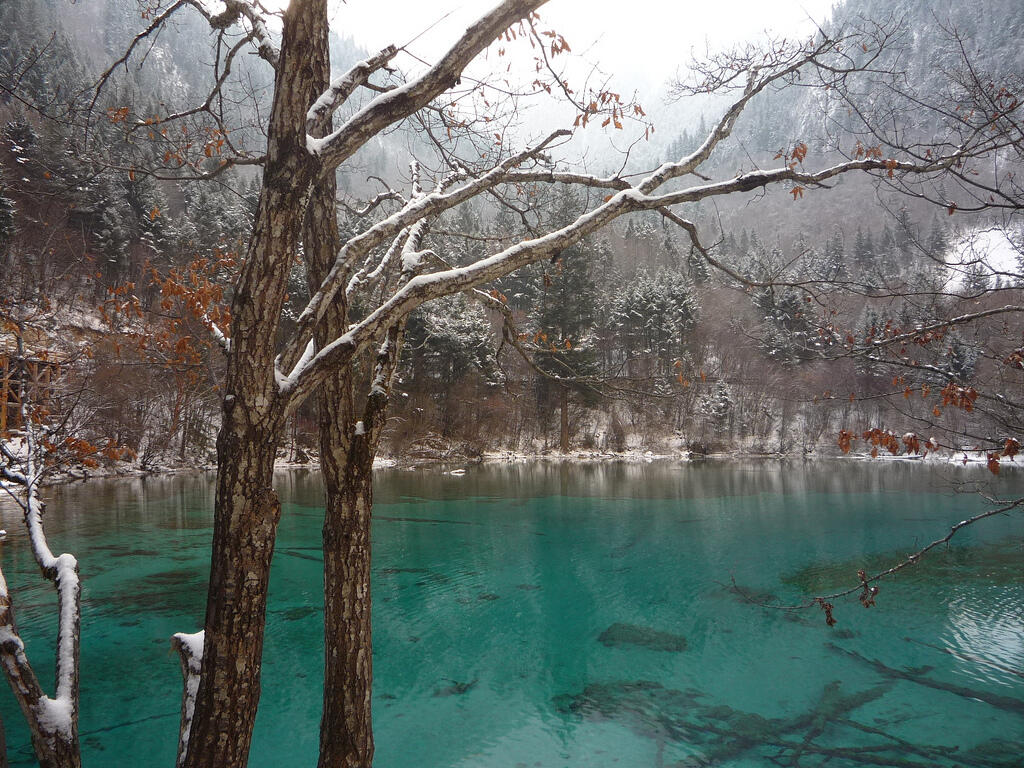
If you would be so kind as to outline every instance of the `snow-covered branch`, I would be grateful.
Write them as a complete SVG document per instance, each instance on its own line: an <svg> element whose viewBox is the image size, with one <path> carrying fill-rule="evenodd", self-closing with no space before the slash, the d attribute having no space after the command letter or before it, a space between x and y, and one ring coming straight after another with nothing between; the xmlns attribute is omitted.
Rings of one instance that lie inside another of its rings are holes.
<svg viewBox="0 0 1024 768"><path fill-rule="evenodd" d="M38 494L45 467L25 384L22 377L18 396L22 447L16 451L0 440L0 477L17 488L11 494L22 508L32 554L44 577L53 583L58 593L58 621L55 696L51 698L45 695L34 674L14 624L13 609L6 582L0 573L0 660L29 724L37 756L44 765L72 765L78 754L77 726L79 698L80 618L80 584L77 559L68 553L55 556L48 545L43 524L45 507ZM24 358L23 334L20 327L16 335L19 357Z"/></svg>
<svg viewBox="0 0 1024 768"><path fill-rule="evenodd" d="M751 100L770 86L793 77L805 66L818 65L821 58L836 46L835 41L826 39L809 48L781 49L775 52L769 65L750 66L745 72L746 83L742 94L727 110L699 147L687 157L662 165L633 186L619 177L600 177L550 170L522 170L517 167L528 157L535 156L539 148L509 160L480 178L463 185L447 195L433 195L415 200L343 246L333 269L300 316L297 335L281 357L286 363L294 364L309 335L338 289L339 276L346 274L353 259L360 257L422 216L438 213L498 184L537 182L564 183L619 191L594 212L596 218L583 217L578 223L589 232L589 221L607 221L629 211L656 210L686 227L693 239L696 230L671 211L671 206L699 201L711 197L747 192L785 182L791 184L794 200L808 188L820 187L834 177L855 171L883 171L892 176L895 172L923 175L947 170L958 159L956 154L920 163L901 162L873 157L852 160L813 172L804 171L800 162L789 162L783 167L766 171L756 171L722 181L709 181L696 171L711 155L716 147L731 134L737 119ZM689 175L699 176L708 183L656 195L667 182ZM715 262L697 242L706 260ZM363 279L358 274L350 288ZM465 290L463 285L450 292Z"/></svg>
<svg viewBox="0 0 1024 768"><path fill-rule="evenodd" d="M305 347L307 341L340 289L349 287L347 278L354 263L370 254L372 249L398 237L403 230L428 217L435 216L477 196L482 192L505 182L511 171L537 155L554 142L569 135L568 131L560 130L552 133L536 146L509 158L478 178L470 180L450 190L451 186L462 179L458 176L449 176L431 193L412 198L403 208L386 217L365 231L349 239L339 251L332 267L301 313L291 340L279 357L278 365L281 370L292 369Z"/></svg>
<svg viewBox="0 0 1024 768"><path fill-rule="evenodd" d="M171 637L171 645L179 654L184 681L178 753L176 765L180 767L184 764L195 707L196 698L199 686L204 642L204 631L190 634L177 633Z"/></svg>
<svg viewBox="0 0 1024 768"><path fill-rule="evenodd" d="M31 728L34 748L37 754L47 754L56 748L54 736L43 729L42 723L49 722L49 700L43 689L26 654L25 645L16 628L13 609L6 580L0 571L0 661L16 698Z"/></svg>
<svg viewBox="0 0 1024 768"><path fill-rule="evenodd" d="M368 257L362 268L352 275L346 287L346 295L350 298L358 291L370 291L378 283L386 271L402 252L409 235L409 228L405 228L397 235L391 245L374 266L372 257Z"/></svg>
<svg viewBox="0 0 1024 768"><path fill-rule="evenodd" d="M358 63L344 74L332 81L330 87L314 102L307 115L307 132L311 134L317 133L316 126L327 126L330 117L351 95L359 87L365 84L373 73L385 67L389 61L397 55L398 50L393 46L388 46L376 55Z"/></svg>
<svg viewBox="0 0 1024 768"><path fill-rule="evenodd" d="M204 314L201 319L208 329L216 342L223 350L226 353L230 352L231 344L230 338L224 332L221 328L206 315Z"/></svg>
<svg viewBox="0 0 1024 768"><path fill-rule="evenodd" d="M950 329L987 318L1008 313L1024 312L1024 306L1016 305L1005 305L975 312L967 313L945 319L934 323L917 325L910 331L882 336L866 344L857 344L852 347L851 352L870 352L886 346L903 345L909 342L920 341L924 335L934 331Z"/></svg>
<svg viewBox="0 0 1024 768"><path fill-rule="evenodd" d="M697 148L687 157L665 163L647 178L639 188L646 194L658 188L670 179L692 174L711 156L716 148L731 135L737 121L749 102L766 89L795 76L807 67L812 66L820 70L824 67L823 57L841 49L846 40L823 37L815 42L802 46L789 47L783 44L752 59L748 57L728 55L716 67L714 72L704 70L704 81L696 86L676 85L677 94L714 92L728 86L735 79L746 78L741 97L733 102ZM861 69L863 65L852 64L844 68L832 67L829 71L836 77Z"/></svg>
<svg viewBox="0 0 1024 768"><path fill-rule="evenodd" d="M381 94L353 115L335 131L322 139L308 139L307 144L310 151L321 158L325 172L331 172L380 131L425 107L436 97L458 83L464 70L473 59L509 27L544 4L547 0L506 0L475 22L437 63L420 76L406 84Z"/></svg>
<svg viewBox="0 0 1024 768"><path fill-rule="evenodd" d="M418 276L408 281L375 310L341 337L318 352L281 390L282 396L300 401L316 386L326 370L349 359L363 349L397 318L426 301L477 287L539 260L553 256L626 213L647 210L657 210L678 204L695 202L712 197L751 191L787 181L802 187L822 186L828 180L847 173L876 171L918 173L937 172L953 161L950 157L923 165L872 159L848 161L814 172L806 172L790 166L745 174L726 181L713 182L659 195L644 194L641 190L651 188L651 179L661 174L661 169L632 187L612 195L596 208L583 214L570 224L539 237L524 241L465 267L446 270ZM297 402L288 404L289 410L297 406Z"/></svg>

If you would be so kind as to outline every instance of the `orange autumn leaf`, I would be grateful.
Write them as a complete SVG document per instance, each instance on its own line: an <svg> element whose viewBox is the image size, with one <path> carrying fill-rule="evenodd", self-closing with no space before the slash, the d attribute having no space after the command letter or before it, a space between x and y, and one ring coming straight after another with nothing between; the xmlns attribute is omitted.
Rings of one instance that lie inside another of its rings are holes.
<svg viewBox="0 0 1024 768"><path fill-rule="evenodd" d="M1005 442L1002 454L1011 460L1019 453L1020 447L1020 442L1013 438L1008 438Z"/></svg>
<svg viewBox="0 0 1024 768"><path fill-rule="evenodd" d="M838 439L838 445L843 453L845 454L849 452L851 448L851 444L855 437L853 434L845 430L841 430Z"/></svg>
<svg viewBox="0 0 1024 768"><path fill-rule="evenodd" d="M987 456L987 467L992 474L998 475L1000 471L1000 455L997 451L996 453L989 453Z"/></svg>

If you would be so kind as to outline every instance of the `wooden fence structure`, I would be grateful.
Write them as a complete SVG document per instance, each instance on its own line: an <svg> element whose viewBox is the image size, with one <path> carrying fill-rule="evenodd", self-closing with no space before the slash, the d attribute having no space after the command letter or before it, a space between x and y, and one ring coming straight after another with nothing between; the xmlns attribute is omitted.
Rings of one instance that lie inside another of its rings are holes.
<svg viewBox="0 0 1024 768"><path fill-rule="evenodd" d="M54 388L61 375L61 363L38 357L24 356L0 351L0 436L5 436L9 431L21 428L21 392L24 391L29 402L36 408L47 408L51 401Z"/></svg>

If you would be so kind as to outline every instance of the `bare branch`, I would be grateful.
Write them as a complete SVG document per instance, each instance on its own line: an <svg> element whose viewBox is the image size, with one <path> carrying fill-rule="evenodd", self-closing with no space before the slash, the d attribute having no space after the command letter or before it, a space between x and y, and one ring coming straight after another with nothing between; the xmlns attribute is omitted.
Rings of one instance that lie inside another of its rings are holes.
<svg viewBox="0 0 1024 768"><path fill-rule="evenodd" d="M985 519L1010 512L1024 504L1024 497L996 508L988 510L961 521L951 526L949 533L913 553L908 555L901 561L893 566L874 575L863 579L857 586L827 595L820 596L799 607L809 607L814 605L820 600L831 600L862 591L866 585L870 585L884 578L916 564L929 552L937 547L947 544L963 529Z"/></svg>
<svg viewBox="0 0 1024 768"><path fill-rule="evenodd" d="M475 22L441 59L424 74L407 84L379 96L366 105L329 136L322 139L307 136L308 150L320 158L325 172L330 172L353 154L372 137L388 126L405 118L429 104L434 98L458 83L465 67L505 29L543 5L546 0L506 0Z"/></svg>
<svg viewBox="0 0 1024 768"><path fill-rule="evenodd" d="M136 47L151 35L159 31L167 20L177 11L193 0L176 0L173 4L155 17L145 30L134 37L123 54L116 60L102 73L94 87L94 94L88 110L92 112L107 82L117 68L122 65L126 66Z"/></svg>
<svg viewBox="0 0 1024 768"><path fill-rule="evenodd" d="M270 34L263 13L252 3L247 0L223 0L225 9L218 13L207 5L206 0L184 0L198 10L207 19L212 29L226 29L243 18L248 22L251 34L258 43L257 50L261 57L276 68L280 54L279 49Z"/></svg>

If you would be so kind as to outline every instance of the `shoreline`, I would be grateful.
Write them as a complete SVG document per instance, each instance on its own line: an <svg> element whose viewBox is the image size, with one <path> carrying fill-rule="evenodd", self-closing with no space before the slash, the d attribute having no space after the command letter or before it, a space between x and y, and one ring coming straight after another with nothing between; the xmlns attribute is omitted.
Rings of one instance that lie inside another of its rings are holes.
<svg viewBox="0 0 1024 768"><path fill-rule="evenodd" d="M464 474L467 469L474 466L501 464L552 463L584 464L616 463L636 464L662 462L684 465L707 462L782 461L814 462L819 461L897 462L949 466L985 467L987 463L987 452L972 449L952 452L921 454L883 454L873 457L868 453L810 452L770 453L753 453L740 450L705 454L682 452L669 453L637 450L617 452L590 450L579 450L566 453L551 451L536 453L508 450L486 451L477 456L415 457L377 456L372 469L405 471L440 469L446 474ZM48 479L44 486L56 486L91 480L135 479L216 472L216 464L210 463L193 465L170 465L145 468L134 467L74 468ZM280 458L275 463L274 472L302 470L319 471L319 460L312 456L309 461L300 463ZM1001 470L1014 470L1024 468L1024 462L1009 460L1001 464Z"/></svg>

